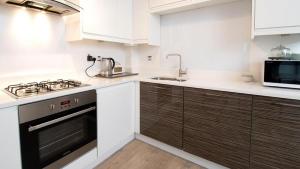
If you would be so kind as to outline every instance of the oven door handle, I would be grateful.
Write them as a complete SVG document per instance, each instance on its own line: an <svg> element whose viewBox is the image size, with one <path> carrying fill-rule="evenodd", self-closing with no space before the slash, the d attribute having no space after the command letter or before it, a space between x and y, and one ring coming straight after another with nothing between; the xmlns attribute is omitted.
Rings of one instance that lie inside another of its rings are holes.
<svg viewBox="0 0 300 169"><path fill-rule="evenodd" d="M92 107L91 107L87 109L82 110L72 114L61 117L44 123L39 124L34 126L30 126L28 129L29 132L32 132L48 126L51 125L61 122L74 117L84 114L96 109L96 107L94 106Z"/></svg>

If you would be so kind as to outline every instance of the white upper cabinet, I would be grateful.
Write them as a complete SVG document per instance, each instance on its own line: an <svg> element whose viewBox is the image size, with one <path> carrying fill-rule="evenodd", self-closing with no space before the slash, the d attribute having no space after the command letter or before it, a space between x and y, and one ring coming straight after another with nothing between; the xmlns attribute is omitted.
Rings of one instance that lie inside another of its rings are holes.
<svg viewBox="0 0 300 169"><path fill-rule="evenodd" d="M116 0L117 4L116 3L116 8L114 12L116 14L115 17L116 22L117 20L116 27L117 36L127 39L131 40L132 38L133 24L132 26L133 20L133 0Z"/></svg>
<svg viewBox="0 0 300 169"><path fill-rule="evenodd" d="M115 15L116 1L114 0L87 0L81 4L84 10L83 9L82 15L82 19L83 23L82 28L84 33L89 34L93 34L103 36L109 36L116 37L117 33L115 32L116 27L112 26L116 24Z"/></svg>
<svg viewBox="0 0 300 169"><path fill-rule="evenodd" d="M177 3L183 2L187 2L192 0L149 0L149 4L150 8L156 8L162 6L169 5L173 5Z"/></svg>
<svg viewBox="0 0 300 169"><path fill-rule="evenodd" d="M84 9L78 14L65 17L66 29L66 37L68 41L75 41L85 39L91 39L98 40L115 42L131 44L132 40L132 14L133 11L132 6L132 0L80 0L80 6Z"/></svg>
<svg viewBox="0 0 300 169"><path fill-rule="evenodd" d="M299 11L300 4L300 0L253 0L253 15L254 13L253 28L254 28L253 33L254 36L261 35L285 34L300 33L300 9Z"/></svg>
<svg viewBox="0 0 300 169"><path fill-rule="evenodd" d="M165 14L177 12L186 10L198 8L208 6L225 3L236 1L238 0L149 0L149 4L150 12L152 13L161 14Z"/></svg>
<svg viewBox="0 0 300 169"><path fill-rule="evenodd" d="M76 41L86 39L114 42L127 44L131 45L146 44L157 46L160 46L160 15L149 14L149 7L148 0L81 0L80 5L83 9L80 13L68 16L65 17L66 31L66 37L67 41Z"/></svg>
<svg viewBox="0 0 300 169"><path fill-rule="evenodd" d="M147 44L155 46L159 46L160 44L160 15L152 14L149 13L149 11L148 0L133 0L133 44Z"/></svg>

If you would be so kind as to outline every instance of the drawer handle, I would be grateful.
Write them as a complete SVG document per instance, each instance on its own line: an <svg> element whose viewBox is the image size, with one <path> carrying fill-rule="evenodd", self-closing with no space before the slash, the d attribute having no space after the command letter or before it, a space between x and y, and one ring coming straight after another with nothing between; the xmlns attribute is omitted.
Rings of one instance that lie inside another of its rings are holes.
<svg viewBox="0 0 300 169"><path fill-rule="evenodd" d="M300 105L293 104L283 103L272 103L272 105L278 106L282 106L291 107L300 108Z"/></svg>
<svg viewBox="0 0 300 169"><path fill-rule="evenodd" d="M206 93L204 94L207 96L211 96L218 97L222 97L222 96L218 94Z"/></svg>

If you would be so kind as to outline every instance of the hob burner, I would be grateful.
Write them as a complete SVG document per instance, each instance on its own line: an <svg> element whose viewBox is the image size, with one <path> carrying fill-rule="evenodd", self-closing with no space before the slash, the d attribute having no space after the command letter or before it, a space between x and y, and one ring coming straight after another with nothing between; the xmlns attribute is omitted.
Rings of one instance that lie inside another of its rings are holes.
<svg viewBox="0 0 300 169"><path fill-rule="evenodd" d="M67 89L80 87L84 86L88 86L86 84L82 84L80 81L72 80L67 80L59 79L55 81L51 81L49 80L47 81L35 82L23 84L23 83L13 85L9 85L9 86L5 88L5 91L11 95L16 98L20 98L38 95L47 93L55 91L63 90Z"/></svg>

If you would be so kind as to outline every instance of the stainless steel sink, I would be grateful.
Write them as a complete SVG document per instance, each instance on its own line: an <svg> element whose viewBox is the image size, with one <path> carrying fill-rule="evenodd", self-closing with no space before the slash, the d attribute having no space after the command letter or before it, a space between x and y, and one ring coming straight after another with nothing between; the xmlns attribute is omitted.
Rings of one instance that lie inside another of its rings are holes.
<svg viewBox="0 0 300 169"><path fill-rule="evenodd" d="M183 79L175 78L167 77L154 77L150 79L157 80L161 80L174 81L183 82L187 80Z"/></svg>

